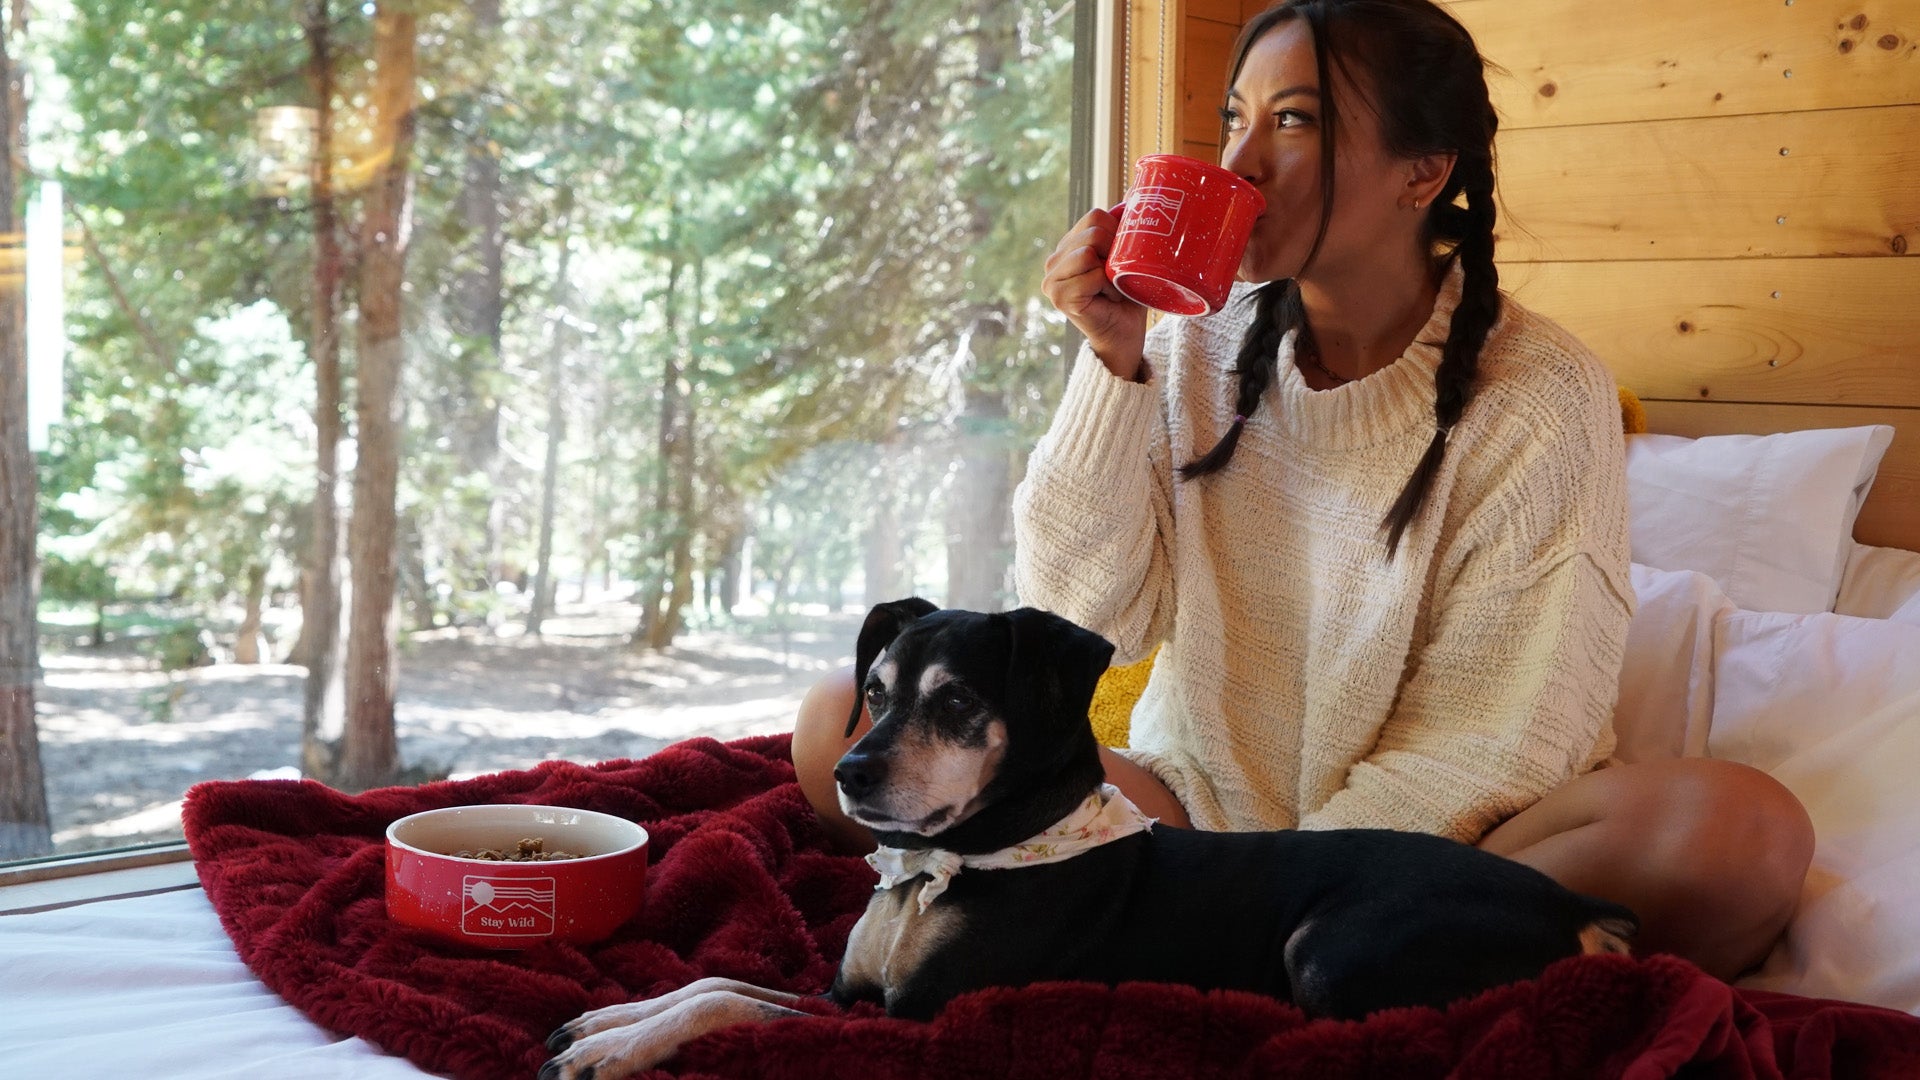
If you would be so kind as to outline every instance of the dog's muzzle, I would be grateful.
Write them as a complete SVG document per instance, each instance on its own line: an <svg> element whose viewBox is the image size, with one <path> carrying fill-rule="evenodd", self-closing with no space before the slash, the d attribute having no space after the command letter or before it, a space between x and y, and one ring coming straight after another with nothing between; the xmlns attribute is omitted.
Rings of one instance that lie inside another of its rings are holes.
<svg viewBox="0 0 1920 1080"><path fill-rule="evenodd" d="M877 791L886 781L888 770L887 761L879 756L861 753L856 750L843 756L833 769L833 777L845 797L856 802L865 800Z"/></svg>

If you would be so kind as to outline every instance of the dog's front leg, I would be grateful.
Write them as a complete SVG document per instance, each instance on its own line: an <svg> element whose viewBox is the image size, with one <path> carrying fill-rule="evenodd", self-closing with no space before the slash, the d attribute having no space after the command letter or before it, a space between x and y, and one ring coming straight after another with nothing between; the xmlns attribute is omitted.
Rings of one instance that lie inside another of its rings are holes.
<svg viewBox="0 0 1920 1080"><path fill-rule="evenodd" d="M806 1014L789 1006L799 1001L799 996L729 979L707 977L659 997L591 1011L561 1027L548 1039L547 1048L557 1055L542 1067L539 1080L614 1080L648 1069L672 1056L685 1043L703 1034L743 1022L760 1022Z"/></svg>

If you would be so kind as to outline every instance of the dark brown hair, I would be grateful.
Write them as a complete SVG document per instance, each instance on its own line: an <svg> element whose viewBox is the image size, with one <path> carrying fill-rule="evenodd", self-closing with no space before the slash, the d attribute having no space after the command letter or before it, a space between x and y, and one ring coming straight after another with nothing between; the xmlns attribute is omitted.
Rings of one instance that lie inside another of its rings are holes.
<svg viewBox="0 0 1920 1080"><path fill-rule="evenodd" d="M1437 270L1442 276L1457 260L1463 268L1463 288L1436 374L1435 433L1421 461L1382 522L1389 559L1423 507L1445 452L1448 434L1472 394L1481 347L1502 310L1493 255L1495 225L1493 143L1498 121L1486 91L1485 64L1469 34L1452 16L1428 0L1284 0L1248 21L1236 42L1227 85L1236 81L1252 44L1288 19L1304 18L1310 27L1321 90L1322 214L1306 264L1310 267L1324 241L1334 202L1335 138L1339 115L1329 71L1336 64L1351 84L1370 90L1387 150L1406 159L1448 152L1457 156L1453 171L1423 219L1422 247L1439 255ZM1240 419L1251 415L1273 379L1279 345L1287 332L1298 329L1297 350L1314 349L1297 281L1290 279L1264 285L1252 294L1255 312L1234 364L1239 385L1234 410ZM1209 453L1180 467L1181 476L1190 479L1219 470L1231 459L1245 422L1238 418Z"/></svg>

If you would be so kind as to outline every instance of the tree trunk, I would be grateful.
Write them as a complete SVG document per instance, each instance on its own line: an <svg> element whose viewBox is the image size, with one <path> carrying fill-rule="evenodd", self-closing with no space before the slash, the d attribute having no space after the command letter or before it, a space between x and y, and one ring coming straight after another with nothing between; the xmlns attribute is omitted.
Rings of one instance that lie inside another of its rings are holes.
<svg viewBox="0 0 1920 1080"><path fill-rule="evenodd" d="M671 562L670 587L660 618L655 621L655 634L650 643L655 649L670 646L684 627L686 613L693 600L693 568L692 542L696 517L694 476L696 439L697 399L690 392L685 402L676 485L675 528Z"/></svg>
<svg viewBox="0 0 1920 1080"><path fill-rule="evenodd" d="M506 577L507 517L511 501L503 497L506 463L500 451L501 412L502 330L506 303L504 283L505 239L500 153L491 123L495 116L491 88L482 84L470 97L463 180L456 211L466 236L455 284L452 319L460 337L450 426L454 452L465 471L483 473L488 477L483 574L490 583ZM497 63L500 56L502 16L500 0L469 0L480 51L476 59L485 69Z"/></svg>
<svg viewBox="0 0 1920 1080"><path fill-rule="evenodd" d="M334 60L331 34L331 0L312 0L307 23L309 89L316 109L311 179L314 227L314 260L311 340L316 380L316 484L312 507L312 532L303 582L302 628L290 660L308 668L303 699L301 767L310 778L331 776L336 741L345 725L344 688L339 662L342 636L341 539L339 524L339 444L344 434L339 346L338 298L345 271L333 179L333 124Z"/></svg>
<svg viewBox="0 0 1920 1080"><path fill-rule="evenodd" d="M571 250L569 239L571 214L561 217L561 248L554 290L554 302L547 376L548 404L547 442L543 467L543 484L535 583L526 626L528 635L540 636L542 620L552 611L555 594L551 566L557 494L560 478L561 449L565 436L565 305L568 294L568 273ZM571 192L562 190L563 203L571 204Z"/></svg>
<svg viewBox="0 0 1920 1080"><path fill-rule="evenodd" d="M599 562L603 593L611 590L611 556L607 549L609 506L611 500L610 471L605 464L613 455L610 435L611 421L611 365L602 364L595 390L591 424L592 452L589 458L591 503L589 528L582 540L583 563L578 602L584 604L588 602L595 561Z"/></svg>
<svg viewBox="0 0 1920 1080"><path fill-rule="evenodd" d="M468 341L470 363L461 364L463 413L457 420L456 449L469 469L488 468L499 451L499 400L490 385L499 366L504 312L504 235L501 204L502 186L499 154L491 127L492 110L487 94L476 94L469 108L472 121L464 149L465 172L457 209L466 234L467 251L455 284L457 329ZM483 55L491 60L498 47L502 20L500 0L470 0L469 4Z"/></svg>
<svg viewBox="0 0 1920 1080"><path fill-rule="evenodd" d="M234 648L234 662L238 664L258 664L261 660L260 640L262 628L262 611L264 600L267 569L265 563L250 563L247 569L247 589L244 618L236 636Z"/></svg>
<svg viewBox="0 0 1920 1080"><path fill-rule="evenodd" d="M1008 409L1002 394L988 386L964 386L965 401L959 423L959 466L950 491L947 513L948 606L980 610L996 610L1004 604L1006 575L1012 559L1010 508L1012 496L1012 466L1008 436ZM1005 332L1005 307L999 305L975 318L969 346L975 357L995 357Z"/></svg>
<svg viewBox="0 0 1920 1080"><path fill-rule="evenodd" d="M1006 392L996 376L1011 326L1012 308L1004 299L976 302L965 340L971 356L962 385L964 400L959 426L959 468L950 492L947 519L948 605L994 611L1006 600L1006 577L1012 561L1010 509L1013 471ZM1009 7L987 7L982 10L976 87L986 94L996 93L997 78L1014 46L1015 17ZM982 241L992 232L998 212L988 200L975 195L970 202L968 232L970 240Z"/></svg>
<svg viewBox="0 0 1920 1080"><path fill-rule="evenodd" d="M746 509L737 493L721 487L710 495L712 504L708 514L715 549L709 561L709 592L707 606L710 613L732 615L741 602L744 566L744 551L749 528Z"/></svg>
<svg viewBox="0 0 1920 1080"><path fill-rule="evenodd" d="M872 521L864 537L863 550L864 585L862 600L867 607L902 598L905 592L901 570L902 541L896 504L890 492L879 491Z"/></svg>
<svg viewBox="0 0 1920 1080"><path fill-rule="evenodd" d="M404 269L411 222L409 163L414 126L416 20L412 13L383 1L374 14L374 139L386 159L366 197L359 299L357 430L357 461L353 484L353 519L349 539L353 593L347 656L347 719L336 782L354 791L392 781L400 769L393 710L396 675L394 612L397 542L396 501L403 405L399 387L404 358L402 331Z"/></svg>
<svg viewBox="0 0 1920 1080"><path fill-rule="evenodd" d="M424 549L425 541L417 513L409 512L399 516L397 524L398 534L396 587L407 623L413 630L431 630L439 625L440 604L429 583Z"/></svg>
<svg viewBox="0 0 1920 1080"><path fill-rule="evenodd" d="M0 287L0 859L16 859L52 852L51 831L36 722L37 644L37 464L28 442L24 295L18 283ZM0 33L0 137L7 152L0 155L0 235L21 236L16 153L24 148L25 102L23 74L14 61L25 36L25 5L15 2L8 25Z"/></svg>
<svg viewBox="0 0 1920 1080"><path fill-rule="evenodd" d="M895 434L891 434L877 446L879 459L872 475L872 518L862 538L864 587L862 597L864 606L869 607L905 597L910 587L905 570L905 546L901 528L902 493L900 479L902 464L901 439ZM886 431L897 432L897 422L886 424Z"/></svg>
<svg viewBox="0 0 1920 1080"><path fill-rule="evenodd" d="M672 463L678 430L680 370L677 335L677 294L682 265L677 253L670 264L668 282L664 297L667 350L661 380L662 392L653 483L653 507L647 529L647 547L642 570L642 611L632 644L637 652L651 648L669 573L672 538Z"/></svg>
<svg viewBox="0 0 1920 1080"><path fill-rule="evenodd" d="M704 279L704 260L696 259L694 266L685 376L687 388L680 398L679 423L670 448L670 461L674 471L671 484L672 498L668 521L670 549L668 584L659 612L650 623L647 644L652 649L666 649L683 628L685 613L693 598L693 568L692 541L696 517L695 494L697 396L700 374L698 355L701 328Z"/></svg>

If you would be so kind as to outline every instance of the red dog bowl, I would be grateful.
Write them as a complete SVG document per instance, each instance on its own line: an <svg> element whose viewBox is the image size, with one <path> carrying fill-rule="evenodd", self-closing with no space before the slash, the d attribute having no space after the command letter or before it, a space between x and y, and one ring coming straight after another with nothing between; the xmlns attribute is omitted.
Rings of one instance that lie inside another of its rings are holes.
<svg viewBox="0 0 1920 1080"><path fill-rule="evenodd" d="M639 911L644 893L648 835L638 824L604 813L544 805L494 804L455 807L413 814L393 822L387 829L387 908L391 919L459 943L501 949L520 949L549 940L586 943L604 939ZM481 857L460 857L457 852L516 852L522 840L542 840L542 851L570 853L580 857L537 861L502 861Z"/></svg>

